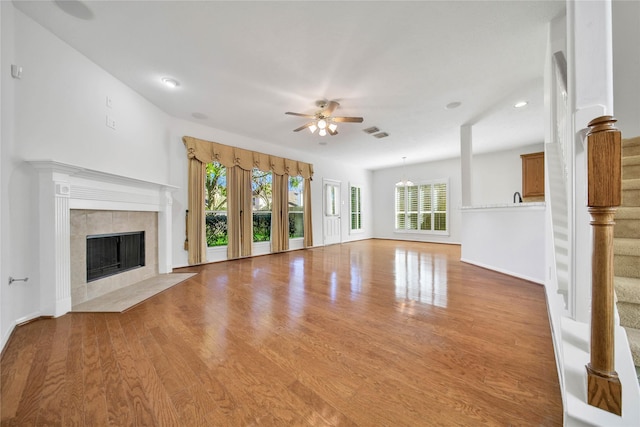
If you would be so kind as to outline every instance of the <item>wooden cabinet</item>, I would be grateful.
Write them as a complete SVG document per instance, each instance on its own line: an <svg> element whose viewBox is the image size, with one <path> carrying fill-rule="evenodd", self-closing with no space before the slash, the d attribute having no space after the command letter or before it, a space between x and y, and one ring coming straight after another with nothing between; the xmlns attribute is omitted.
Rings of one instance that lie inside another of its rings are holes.
<svg viewBox="0 0 640 427"><path fill-rule="evenodd" d="M544 152L540 152L538 153L534 153L521 155L522 163L522 194L524 201L544 201Z"/></svg>

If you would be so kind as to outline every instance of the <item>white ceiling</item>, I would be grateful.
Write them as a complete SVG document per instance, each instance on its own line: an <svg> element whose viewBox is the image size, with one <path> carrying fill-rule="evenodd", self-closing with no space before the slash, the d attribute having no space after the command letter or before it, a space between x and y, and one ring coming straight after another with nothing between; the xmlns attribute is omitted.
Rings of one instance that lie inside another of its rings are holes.
<svg viewBox="0 0 640 427"><path fill-rule="evenodd" d="M286 2L264 1L89 1L85 2L15 1L16 7L172 116L322 156L345 159L364 168L377 169L400 164L404 155L409 163L453 157L459 154L459 127L464 124L473 124L473 143L476 153L515 147L543 141L543 75L547 22L564 11L565 0L546 1L308 1ZM316 99L337 100L342 105L333 115L362 116L365 122L339 124L338 135L321 137L306 130L295 133L291 130L304 124L306 119L283 114L287 111L314 114ZM374 125L391 136L377 140L361 130ZM159 78L166 76L180 80L180 86L173 90L163 87ZM531 103L518 111L512 105L520 99ZM456 100L463 104L457 109L445 110L445 105ZM204 114L207 119L195 119L193 113Z"/></svg>

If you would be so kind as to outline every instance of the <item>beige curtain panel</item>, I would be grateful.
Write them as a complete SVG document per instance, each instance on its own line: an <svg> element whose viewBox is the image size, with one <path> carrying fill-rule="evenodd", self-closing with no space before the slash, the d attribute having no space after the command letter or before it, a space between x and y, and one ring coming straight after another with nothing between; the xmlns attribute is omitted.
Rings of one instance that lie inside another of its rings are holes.
<svg viewBox="0 0 640 427"><path fill-rule="evenodd" d="M190 265L199 264L206 261L206 240L204 223L205 219L204 203L205 195L205 164L194 158L189 158L188 171L188 179L189 183L188 190L188 208L189 212L187 222L188 260Z"/></svg>
<svg viewBox="0 0 640 427"><path fill-rule="evenodd" d="M197 159L201 162L205 164L215 161L220 163L228 168L238 166L245 170L251 170L254 168L264 171L271 171L277 175L301 176L306 179L311 179L313 175L313 165L308 163L292 160L248 150L199 139L188 136L184 136L183 141L187 149L188 157Z"/></svg>
<svg viewBox="0 0 640 427"><path fill-rule="evenodd" d="M227 218L228 236L227 257L230 259L251 255L253 238L252 233L252 197L251 182L252 172L238 167L227 168L227 183L228 193L227 202Z"/></svg>
<svg viewBox="0 0 640 427"><path fill-rule="evenodd" d="M205 207L205 183L206 163L218 162L227 167L228 211L227 210L228 240L227 255L230 259L251 255L253 239L252 226L252 197L251 184L252 170L256 168L262 171L271 171L274 175L272 226L272 252L288 250L288 176L302 176L304 180L304 247L313 246L312 231L310 182L313 175L313 164L288 159L199 139L184 135L183 142L187 150L189 183L188 196L188 204L189 214L187 220L188 260L191 265L206 262Z"/></svg>
<svg viewBox="0 0 640 427"><path fill-rule="evenodd" d="M271 224L272 228L271 235L271 252L281 252L289 249L289 230L288 207L288 175L282 175L274 174L273 178L272 199L272 211Z"/></svg>
<svg viewBox="0 0 640 427"><path fill-rule="evenodd" d="M303 235L304 247L313 247L312 219L311 204L311 178L307 179L305 177L304 182L303 199L304 197L303 206Z"/></svg>

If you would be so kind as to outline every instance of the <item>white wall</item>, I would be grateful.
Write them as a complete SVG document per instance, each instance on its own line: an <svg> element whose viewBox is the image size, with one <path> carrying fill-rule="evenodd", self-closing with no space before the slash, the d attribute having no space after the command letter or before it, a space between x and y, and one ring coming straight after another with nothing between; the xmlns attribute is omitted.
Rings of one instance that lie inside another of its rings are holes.
<svg viewBox="0 0 640 427"><path fill-rule="evenodd" d="M483 154L474 154L472 160L472 186L471 198L473 206L512 203L514 194L517 190L522 195L522 162L519 155L545 151L543 142L514 149Z"/></svg>
<svg viewBox="0 0 640 427"><path fill-rule="evenodd" d="M19 159L38 159L55 160L156 182L166 182L169 159L167 149L167 115L102 69L20 12L16 11L16 62L23 67L23 77L16 84L16 138L20 141L15 154ZM105 124L107 115L116 119L116 130L110 129ZM106 107L107 95L113 99L113 108Z"/></svg>
<svg viewBox="0 0 640 427"><path fill-rule="evenodd" d="M373 202L374 222L374 237L378 238L434 242L449 243L461 243L461 217L460 213L461 201L461 181L460 158L456 158L435 162L406 165L406 172L400 167L378 170L373 172L373 186L376 192ZM449 179L449 236L415 233L399 233L394 231L395 225L395 184L404 177L416 183L423 181L439 179Z"/></svg>
<svg viewBox="0 0 640 427"><path fill-rule="evenodd" d="M618 119L617 126L621 131L623 138L627 138L640 136L640 77L640 49L637 45L640 41L640 1L613 1L612 6L613 32L613 56L614 98L614 116Z"/></svg>
<svg viewBox="0 0 640 427"><path fill-rule="evenodd" d="M464 209L462 213L463 225L462 230L462 248L461 259L466 262L538 283L543 284L545 279L545 208L543 203L538 206L524 205L495 208Z"/></svg>
<svg viewBox="0 0 640 427"><path fill-rule="evenodd" d="M3 123L5 119L4 111L9 111L9 105L12 105L12 95L10 101L9 92L5 87L9 78L5 73L0 72L0 349L4 348L7 338L4 325L8 325L12 320L7 301L9 301L9 288L1 285L2 280L5 276L3 259L8 252L8 248L3 237L3 231L6 227L4 223L6 216L4 215L5 205L5 185L3 161L4 157L4 146L3 142L7 136L8 126L3 127ZM12 27L12 20L9 19L10 8L0 3L0 70L3 70L8 63L9 59L13 57L13 53L9 43Z"/></svg>
<svg viewBox="0 0 640 427"><path fill-rule="evenodd" d="M14 104L15 106L17 87L21 81L13 79L9 72L9 65L17 63L14 32L14 8L10 2L0 2L1 14L1 42L2 68L0 74L2 88L1 107L2 122L0 193L1 221L1 241L0 312L0 343L3 347L15 323L38 312L37 273L29 268L38 261L33 259L33 251L27 249L34 241L35 236L29 226L38 224L33 207L34 196L29 190L34 178L25 173L22 163L16 157L15 152L19 145L15 138L16 133ZM16 282L9 287L8 276L19 278L29 277L29 282Z"/></svg>
<svg viewBox="0 0 640 427"><path fill-rule="evenodd" d="M180 187L174 194L173 213L173 266L186 265L186 253L183 249L187 186L187 156L181 137L187 135L309 162L314 165L315 173L312 185L314 242L322 242L322 178L333 178L343 182L343 197L347 200L347 184L354 181L364 186L365 232L355 236L348 235L348 221L343 221L343 241L372 237L373 226L371 217L373 173L328 159L312 158L302 151L294 152L266 142L246 138L170 117L121 82L14 8L10 2L1 2L2 85L1 205L1 219L2 251L0 261L1 273L0 348L4 346L15 324L41 315L39 266L37 252L40 234L38 228L38 183L36 171L28 164L27 160L53 160L100 171ZM23 66L23 76L21 80L12 79L7 71L10 62ZM8 288L6 280L9 275L29 278L28 282L17 282ZM107 114L116 120L116 130L106 127ZM106 107L107 95L113 100L113 108Z"/></svg>

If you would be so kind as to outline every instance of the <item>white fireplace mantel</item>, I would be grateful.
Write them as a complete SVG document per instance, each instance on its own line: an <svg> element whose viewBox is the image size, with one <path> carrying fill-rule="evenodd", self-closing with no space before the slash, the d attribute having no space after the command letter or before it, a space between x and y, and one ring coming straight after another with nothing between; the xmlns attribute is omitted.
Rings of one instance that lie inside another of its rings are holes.
<svg viewBox="0 0 640 427"><path fill-rule="evenodd" d="M29 161L39 174L39 240L40 276L41 280L40 305L42 315L61 316L71 310L70 257L70 209L138 211L147 211L158 212L158 269L160 274L172 272L171 238L172 210L172 193L179 187L121 176L54 161Z"/></svg>

